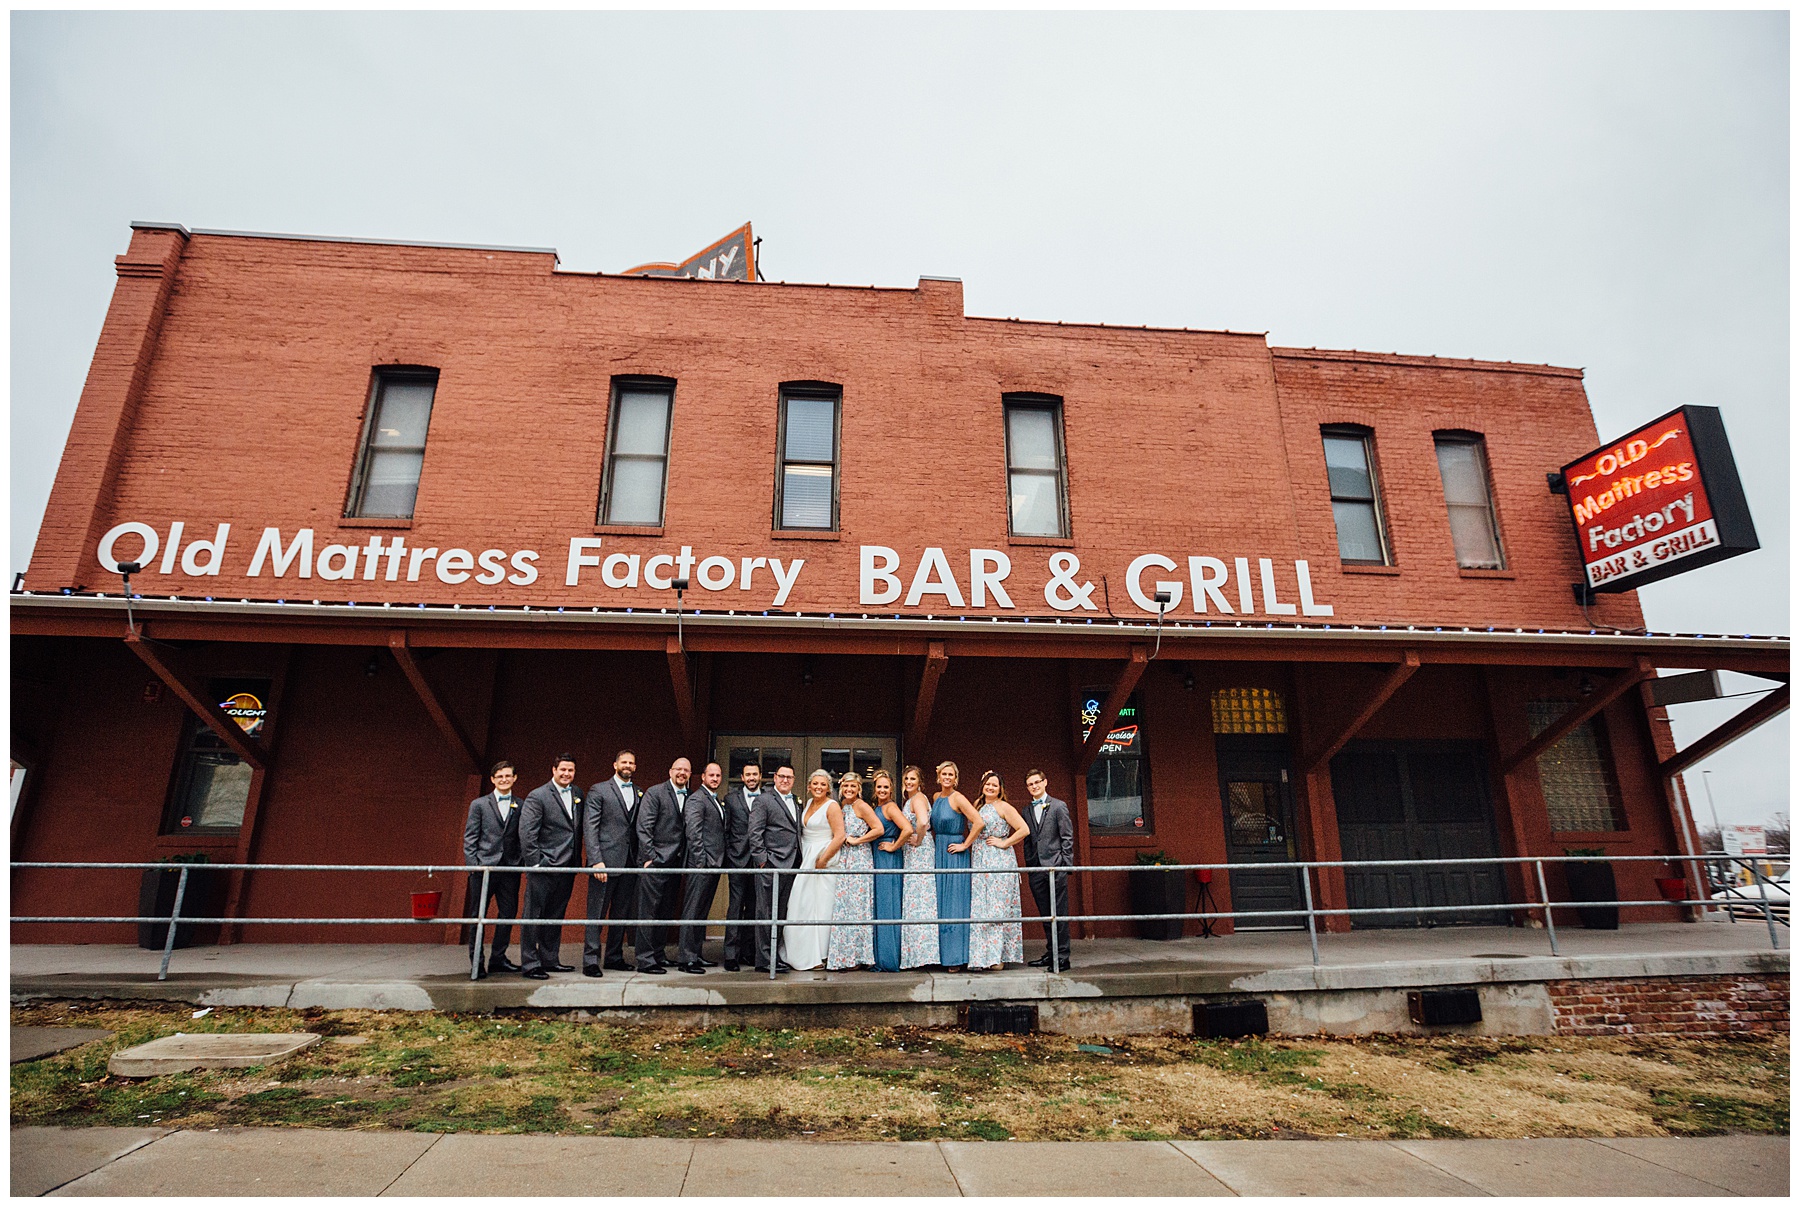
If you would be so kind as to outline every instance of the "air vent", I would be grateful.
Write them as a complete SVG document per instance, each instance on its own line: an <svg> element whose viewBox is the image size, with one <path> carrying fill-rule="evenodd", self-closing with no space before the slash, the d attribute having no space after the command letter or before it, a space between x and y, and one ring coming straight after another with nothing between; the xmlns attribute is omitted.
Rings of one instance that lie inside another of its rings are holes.
<svg viewBox="0 0 1800 1207"><path fill-rule="evenodd" d="M1253 1035L1262 1035L1268 1032L1267 1008L1262 1001L1253 999L1243 1001L1196 1003L1193 1008L1193 1029L1196 1036L1214 1038L1232 1038Z"/></svg>
<svg viewBox="0 0 1800 1207"><path fill-rule="evenodd" d="M1473 988L1410 990L1408 996L1409 1013L1413 1022L1426 1026L1460 1025L1481 1022L1482 1014L1478 992Z"/></svg>
<svg viewBox="0 0 1800 1207"><path fill-rule="evenodd" d="M966 1007L965 1030L980 1034L1024 1034L1036 1031L1037 1013L1036 1006L987 1003L971 1003Z"/></svg>

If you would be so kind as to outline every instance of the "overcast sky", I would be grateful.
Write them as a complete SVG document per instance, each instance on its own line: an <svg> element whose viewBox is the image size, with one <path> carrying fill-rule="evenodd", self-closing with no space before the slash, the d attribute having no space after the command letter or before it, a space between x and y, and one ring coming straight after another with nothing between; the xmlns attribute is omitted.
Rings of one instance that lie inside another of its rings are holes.
<svg viewBox="0 0 1800 1207"><path fill-rule="evenodd" d="M1274 343L1580 365L1601 434L1617 434L1687 402L1722 407L1764 550L1644 590L1653 629L1788 634L1788 21L1785 13L944 15L444 15L15 13L12 17L12 569L24 569L134 218L199 227L557 247L567 268L609 270L682 257L752 219L770 279L911 286L920 274L961 276L970 314L1267 331ZM1788 804L1786 717L1707 763L1723 820L1754 821ZM1742 699L1672 709L1684 744L1746 703ZM1700 817L1707 813L1699 775L1688 776ZM1768 685L1728 675L1738 692Z"/></svg>

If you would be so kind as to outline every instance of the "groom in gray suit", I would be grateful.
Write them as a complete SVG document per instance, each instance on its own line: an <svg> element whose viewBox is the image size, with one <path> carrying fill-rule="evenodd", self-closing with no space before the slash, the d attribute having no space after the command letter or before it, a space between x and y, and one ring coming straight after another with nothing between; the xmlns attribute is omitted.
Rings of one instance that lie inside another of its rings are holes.
<svg viewBox="0 0 1800 1207"><path fill-rule="evenodd" d="M678 967L684 972L702 974L713 963L704 959L703 952L707 916L718 890L719 872L703 870L726 866L726 820L724 803L716 796L724 777L719 763L709 762L702 771L699 785L689 793L683 805L682 815L685 834L685 865L691 870L683 881L681 916L684 923L679 938Z"/></svg>
<svg viewBox="0 0 1800 1207"><path fill-rule="evenodd" d="M756 878L756 916L764 923L755 928L756 944L752 963L758 972L770 971L773 920L785 917L795 877L781 876L778 894L773 871L799 868L801 848L800 806L793 796L794 768L783 765L775 771L772 789L761 792L751 807L748 838L751 866L764 870ZM791 967L774 952L776 972L792 971Z"/></svg>
<svg viewBox="0 0 1800 1207"><path fill-rule="evenodd" d="M1034 768L1027 773L1025 784L1032 801L1021 810L1030 830L1022 844L1031 892L1046 928L1046 953L1030 963L1035 966L1050 966L1052 962L1048 933L1053 890L1057 920L1054 937L1057 966L1066 970L1070 965L1070 929L1066 918L1070 911L1067 873L1047 870L1073 867L1074 829L1066 803L1048 795L1047 778Z"/></svg>

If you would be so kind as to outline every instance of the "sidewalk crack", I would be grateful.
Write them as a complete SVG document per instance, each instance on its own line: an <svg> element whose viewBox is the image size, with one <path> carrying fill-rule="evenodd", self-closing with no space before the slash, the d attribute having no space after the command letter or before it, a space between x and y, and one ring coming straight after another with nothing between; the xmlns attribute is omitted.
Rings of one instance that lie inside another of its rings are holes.
<svg viewBox="0 0 1800 1207"><path fill-rule="evenodd" d="M675 1197L684 1197L687 1180L690 1175L693 1161L698 1144L698 1141L690 1141L688 1158L683 1170L682 1180Z"/></svg>
<svg viewBox="0 0 1800 1207"><path fill-rule="evenodd" d="M947 1154L943 1146L944 1141L933 1141L934 1146L940 1155L940 1159L944 1161L945 1167L957 1189L960 1196L965 1197L971 1197L966 1189L962 1185L953 1165L949 1162Z"/></svg>
<svg viewBox="0 0 1800 1207"><path fill-rule="evenodd" d="M1621 1148L1608 1142L1619 1137L1588 1137L1591 1141L1622 1155L1654 1165L1658 1167L1716 1188L1724 1195L1739 1196L1740 1192L1734 1191L1717 1183L1712 1182L1695 1173L1670 1166L1642 1154Z"/></svg>
<svg viewBox="0 0 1800 1207"><path fill-rule="evenodd" d="M387 1183L377 1192L375 1197L385 1196L395 1183L443 1139L443 1132L433 1136L432 1140Z"/></svg>

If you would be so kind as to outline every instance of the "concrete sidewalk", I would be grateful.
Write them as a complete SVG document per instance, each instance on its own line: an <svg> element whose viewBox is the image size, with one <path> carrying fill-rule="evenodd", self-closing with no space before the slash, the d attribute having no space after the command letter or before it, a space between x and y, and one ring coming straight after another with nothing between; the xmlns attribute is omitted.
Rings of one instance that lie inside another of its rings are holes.
<svg viewBox="0 0 1800 1207"><path fill-rule="evenodd" d="M13 1195L423 1195L988 1196L1238 1195L1481 1196L1787 1196L1788 1137L1392 1141L942 1142L843 1143L260 1129L199 1130L18 1127L11 1132Z"/></svg>

